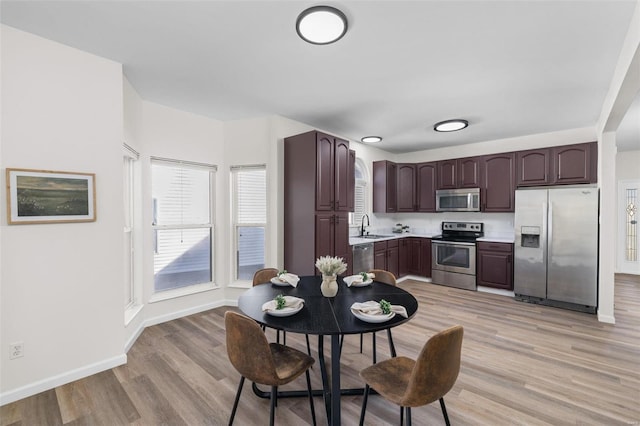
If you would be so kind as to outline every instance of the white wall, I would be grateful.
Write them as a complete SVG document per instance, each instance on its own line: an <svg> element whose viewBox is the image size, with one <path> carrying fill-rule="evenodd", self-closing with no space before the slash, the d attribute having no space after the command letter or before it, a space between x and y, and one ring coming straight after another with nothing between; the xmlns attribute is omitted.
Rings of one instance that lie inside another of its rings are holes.
<svg viewBox="0 0 640 426"><path fill-rule="evenodd" d="M122 181L120 172L122 157L122 65L2 25L1 34L2 76L2 156L0 163L3 172L8 167L96 173L97 222L86 223L23 225L7 225L6 210L0 208L2 232L0 266L1 285L0 294L0 399L4 403L124 362L123 337ZM8 344L16 341L24 341L24 358L8 360ZM4 182L0 199L6 199Z"/></svg>
<svg viewBox="0 0 640 426"><path fill-rule="evenodd" d="M630 151L618 152L616 156L616 180L623 180L640 179L640 150L636 151Z"/></svg>

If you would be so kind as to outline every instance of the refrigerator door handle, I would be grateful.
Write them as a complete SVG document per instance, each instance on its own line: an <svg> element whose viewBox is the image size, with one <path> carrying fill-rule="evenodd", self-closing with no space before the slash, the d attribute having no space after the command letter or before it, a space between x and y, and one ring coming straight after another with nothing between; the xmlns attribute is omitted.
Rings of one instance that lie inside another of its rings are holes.
<svg viewBox="0 0 640 426"><path fill-rule="evenodd" d="M547 247L546 260L548 266L549 262L552 257L552 246L551 242L553 241L553 204L550 200L548 205L547 228L548 226L547 233L547 241L545 245Z"/></svg>

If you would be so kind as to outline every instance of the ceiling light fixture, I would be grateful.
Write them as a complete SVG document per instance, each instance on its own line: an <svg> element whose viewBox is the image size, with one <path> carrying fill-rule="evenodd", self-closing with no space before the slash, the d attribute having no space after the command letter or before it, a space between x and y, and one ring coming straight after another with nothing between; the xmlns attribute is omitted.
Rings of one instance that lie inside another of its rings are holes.
<svg viewBox="0 0 640 426"><path fill-rule="evenodd" d="M368 136L361 138L361 140L364 143L377 143L382 141L382 138L378 136Z"/></svg>
<svg viewBox="0 0 640 426"><path fill-rule="evenodd" d="M451 132L461 130L468 126L468 121L460 119L451 119L453 120L448 120L437 123L434 126L434 130L440 132Z"/></svg>
<svg viewBox="0 0 640 426"><path fill-rule="evenodd" d="M301 38L309 43L321 45L333 43L343 37L347 30L348 25L346 16L338 9L328 6L316 6L304 10L298 17L296 23L296 31Z"/></svg>

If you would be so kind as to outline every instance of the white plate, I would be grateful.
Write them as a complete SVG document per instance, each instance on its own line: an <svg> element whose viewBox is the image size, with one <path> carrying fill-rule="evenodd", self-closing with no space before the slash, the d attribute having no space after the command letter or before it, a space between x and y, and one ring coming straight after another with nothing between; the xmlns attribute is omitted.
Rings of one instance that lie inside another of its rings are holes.
<svg viewBox="0 0 640 426"><path fill-rule="evenodd" d="M284 281L277 277L273 277L270 281L271 283L277 286L291 286L288 282Z"/></svg>
<svg viewBox="0 0 640 426"><path fill-rule="evenodd" d="M272 310L270 309L266 311L266 313L272 316L280 317L284 317L293 315L299 312L304 306L304 304L302 304L296 308L286 307L282 309L278 310L274 309Z"/></svg>
<svg viewBox="0 0 640 426"><path fill-rule="evenodd" d="M349 286L354 287L362 287L370 285L373 281L374 280L370 279L364 282L353 282L355 279L362 278L358 275L354 275L343 278L344 282Z"/></svg>
<svg viewBox="0 0 640 426"><path fill-rule="evenodd" d="M379 314L373 315L365 314L355 309L351 309L352 314L357 318L363 321L371 323L380 323L385 322L391 319L395 316L395 312L391 312L390 314Z"/></svg>

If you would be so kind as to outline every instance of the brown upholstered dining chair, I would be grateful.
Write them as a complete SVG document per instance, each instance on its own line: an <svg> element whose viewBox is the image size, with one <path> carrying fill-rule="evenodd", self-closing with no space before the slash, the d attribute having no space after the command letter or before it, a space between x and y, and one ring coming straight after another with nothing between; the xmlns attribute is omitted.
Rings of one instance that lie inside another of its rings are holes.
<svg viewBox="0 0 640 426"><path fill-rule="evenodd" d="M381 282L386 284L395 286L397 285L396 278L394 274L388 271L380 269L373 269L368 272L375 274L375 281ZM391 333L391 328L387 329L387 334L391 356L394 357L396 356L396 352ZM375 331L372 335L373 354L372 358L374 365L377 361L376 338ZM362 354L363 346L363 334L360 334L360 351Z"/></svg>
<svg viewBox="0 0 640 426"><path fill-rule="evenodd" d="M314 359L301 351L276 343L269 343L259 326L253 319L232 311L227 311L225 315L226 343L228 356L232 364L241 375L240 381L229 422L230 426L233 422L245 379L252 381L257 384L271 386L270 413L270 425L274 424L277 393L278 386L287 384L299 377L302 373L306 374L307 386L313 425L316 424L309 369L314 363Z"/></svg>
<svg viewBox="0 0 640 426"><path fill-rule="evenodd" d="M272 278L278 276L279 270L275 268L264 268L259 270L254 273L252 285L255 286L263 284L268 284ZM311 351L309 337L308 335L305 335L307 350L308 355L311 356ZM276 330L276 340L279 344L280 340L280 330ZM286 332L282 331L283 337L282 343L286 345ZM261 329L265 330L264 325Z"/></svg>
<svg viewBox="0 0 640 426"><path fill-rule="evenodd" d="M400 406L401 410L400 424L403 425L403 414L406 413L407 426L411 426L411 407L417 407L439 400L446 425L450 425L443 397L450 391L457 379L460 370L461 350L463 335L463 326L457 325L440 332L430 338L415 361L406 357L398 357L389 359L373 365L364 369L360 373L366 384L360 420L360 425L363 425L365 415L369 389L373 388L384 398Z"/></svg>

